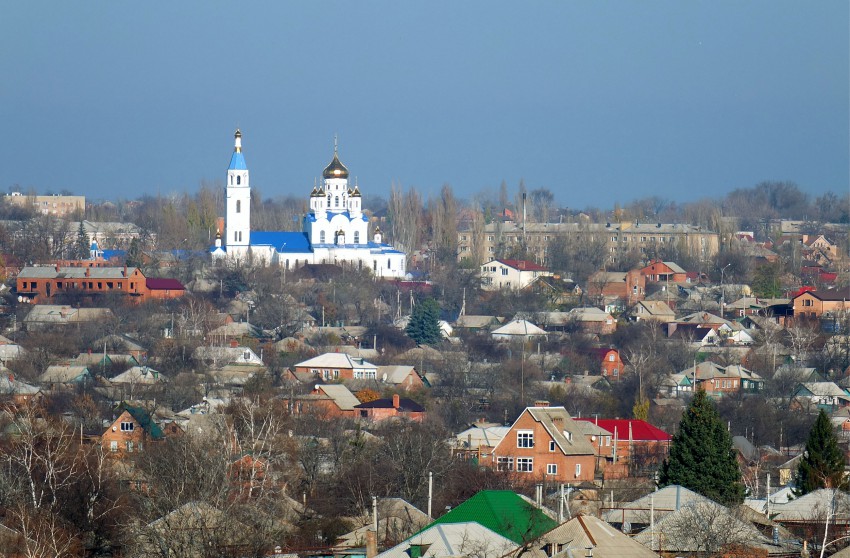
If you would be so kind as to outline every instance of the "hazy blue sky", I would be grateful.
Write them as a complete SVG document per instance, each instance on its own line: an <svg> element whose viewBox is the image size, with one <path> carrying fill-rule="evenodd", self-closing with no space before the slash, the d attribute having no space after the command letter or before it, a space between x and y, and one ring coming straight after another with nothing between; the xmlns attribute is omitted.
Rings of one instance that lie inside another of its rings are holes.
<svg viewBox="0 0 850 558"><path fill-rule="evenodd" d="M201 180L222 181L232 148L232 131L240 126L253 185L266 197L289 194L307 195L331 156L334 132L340 135L340 155L365 192L387 196L393 180L432 194L448 181L462 197L507 182L512 191L523 177L528 188L550 187L561 203L572 207L607 206L650 195L688 201L773 179L795 181L809 193L848 192L849 2L753 1L516 2L280 1L264 2L6 2L0 20L0 188L68 189L95 198L132 198L143 193L195 191Z"/></svg>

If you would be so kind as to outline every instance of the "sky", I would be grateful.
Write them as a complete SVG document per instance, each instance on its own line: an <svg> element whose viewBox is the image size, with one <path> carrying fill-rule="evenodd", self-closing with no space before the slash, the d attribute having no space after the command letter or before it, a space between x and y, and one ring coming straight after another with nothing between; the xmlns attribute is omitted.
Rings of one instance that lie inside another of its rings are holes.
<svg viewBox="0 0 850 558"><path fill-rule="evenodd" d="M497 190L504 180L512 193L523 180L527 189L549 188L563 207L606 207L653 195L680 202L722 195L767 180L790 180L812 195L850 192L850 4L846 1L566 1L259 1L244 3L209 0L151 3L90 0L86 2L7 2L0 20L0 189L34 189L40 193L68 190L95 200L196 191L202 183L223 184L236 127L240 127L252 185L265 198L290 195L306 196L332 157L335 133L339 139L339 154L364 193L388 197L392 183L435 197L447 182L462 199Z"/></svg>

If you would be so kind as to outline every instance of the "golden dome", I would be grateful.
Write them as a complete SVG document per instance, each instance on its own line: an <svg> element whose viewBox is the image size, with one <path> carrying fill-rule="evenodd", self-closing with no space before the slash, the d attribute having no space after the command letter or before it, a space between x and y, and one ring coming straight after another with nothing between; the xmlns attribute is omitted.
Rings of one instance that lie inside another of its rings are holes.
<svg viewBox="0 0 850 558"><path fill-rule="evenodd" d="M340 161L336 152L335 153L332 162L323 170L323 177L326 179L347 179L349 176L349 171Z"/></svg>

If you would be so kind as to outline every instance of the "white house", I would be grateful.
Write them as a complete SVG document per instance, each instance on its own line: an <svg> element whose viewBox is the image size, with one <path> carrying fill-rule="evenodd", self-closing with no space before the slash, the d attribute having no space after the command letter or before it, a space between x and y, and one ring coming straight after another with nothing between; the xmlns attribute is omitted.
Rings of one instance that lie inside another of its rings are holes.
<svg viewBox="0 0 850 558"><path fill-rule="evenodd" d="M528 260L495 259L489 261L481 266L482 287L486 290L511 289L521 289L526 287L539 277L546 276L552 276L552 272L546 268Z"/></svg>
<svg viewBox="0 0 850 558"><path fill-rule="evenodd" d="M226 215L224 231L217 231L215 243L210 251L213 259L228 259L237 263L277 264L290 270L308 264L347 264L362 269L370 269L375 276L397 278L406 276L406 254L383 242L380 227L375 227L369 239L368 220L361 207L362 196L358 186L349 187L349 170L340 162L335 145L333 160L324 170L322 185L313 187L309 197L309 212L302 218L302 232L286 232L252 231L250 215L251 197L249 173L242 150L241 131L235 132L235 146L227 172L226 185Z"/></svg>

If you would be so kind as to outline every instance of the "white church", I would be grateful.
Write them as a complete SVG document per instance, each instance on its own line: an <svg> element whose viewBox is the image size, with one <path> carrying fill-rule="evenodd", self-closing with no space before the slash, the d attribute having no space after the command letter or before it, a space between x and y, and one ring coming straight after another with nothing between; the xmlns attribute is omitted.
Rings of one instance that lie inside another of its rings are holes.
<svg viewBox="0 0 850 558"><path fill-rule="evenodd" d="M370 241L368 217L363 214L361 204L362 197L358 187L349 188L349 172L339 159L336 144L332 162L324 169L322 187L314 187L310 195L309 213L303 217L302 232L280 232L252 231L250 218L251 198L249 175L241 145L242 133L237 129L235 136L235 146L227 172L226 187L226 211L224 232L217 231L215 244L210 250L214 260L227 259L237 264L276 264L292 269L308 264L345 264L368 269L377 277L400 278L405 276L406 254L383 242L380 228L376 227Z"/></svg>

